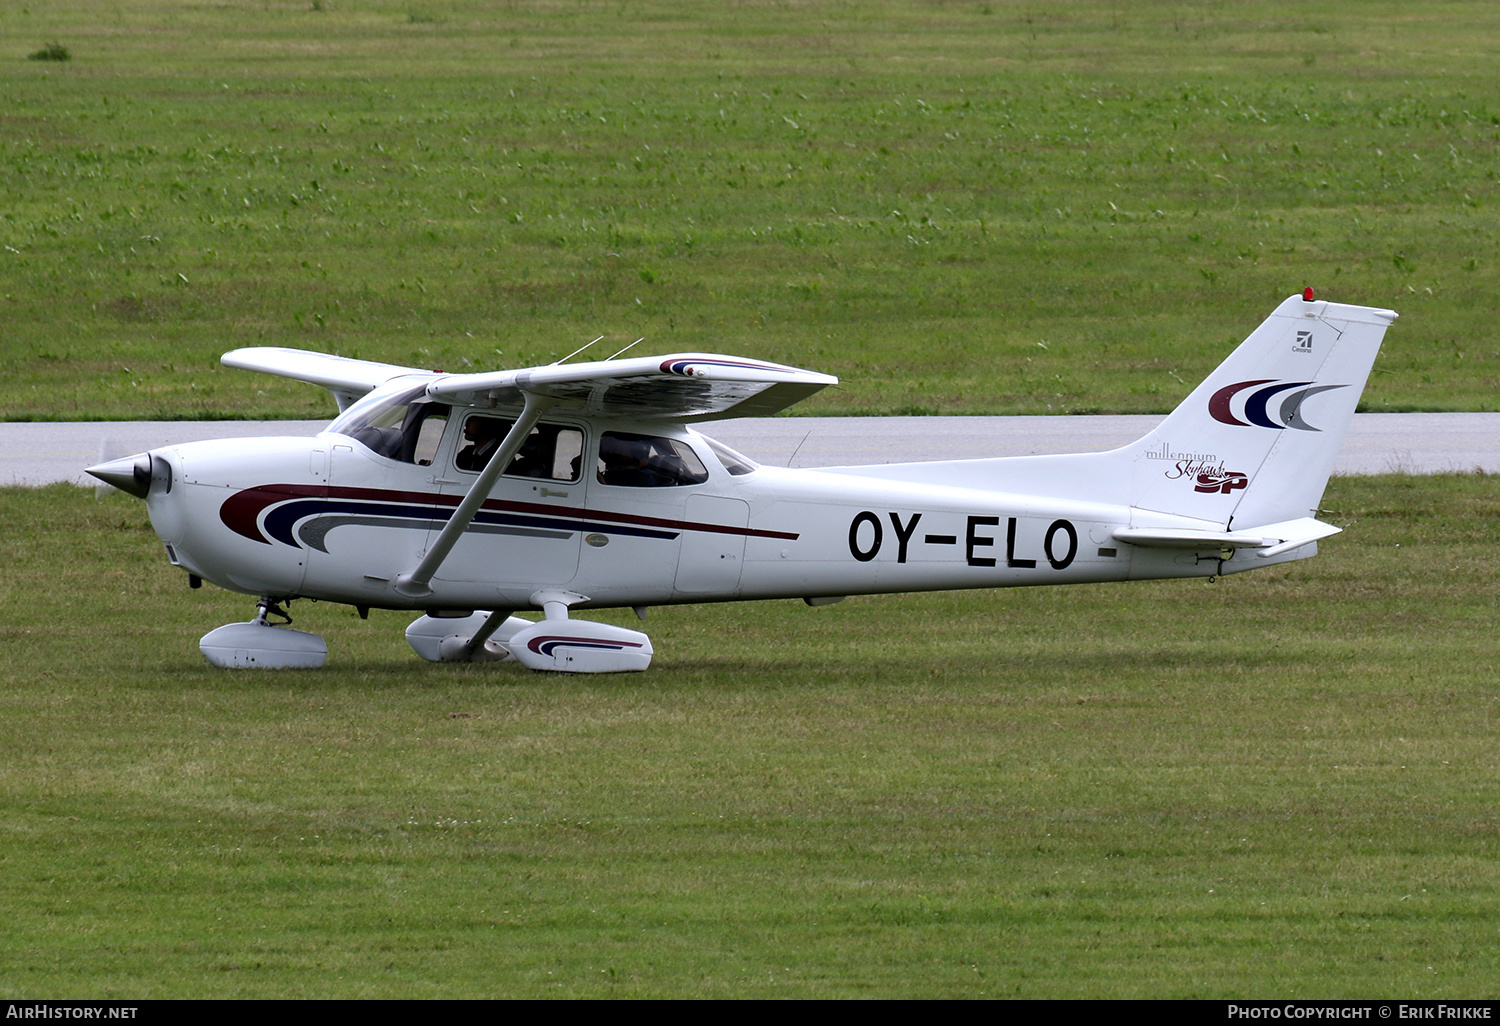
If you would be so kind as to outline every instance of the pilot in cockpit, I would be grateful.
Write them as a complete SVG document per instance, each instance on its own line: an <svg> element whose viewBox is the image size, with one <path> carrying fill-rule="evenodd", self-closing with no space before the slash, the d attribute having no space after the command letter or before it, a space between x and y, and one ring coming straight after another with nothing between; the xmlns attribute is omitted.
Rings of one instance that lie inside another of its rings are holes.
<svg viewBox="0 0 1500 1026"><path fill-rule="evenodd" d="M488 463L500 445L502 422L490 417L474 416L466 420L464 426L464 437L468 444L459 451L455 459L456 466L461 470L476 471L482 470Z"/></svg>

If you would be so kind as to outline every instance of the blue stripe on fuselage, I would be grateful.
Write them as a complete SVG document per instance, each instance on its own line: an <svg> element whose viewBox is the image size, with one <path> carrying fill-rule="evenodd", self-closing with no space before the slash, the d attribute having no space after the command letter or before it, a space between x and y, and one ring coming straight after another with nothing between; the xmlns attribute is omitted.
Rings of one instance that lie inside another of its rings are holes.
<svg viewBox="0 0 1500 1026"><path fill-rule="evenodd" d="M327 514L360 514L443 524L452 517L453 508L321 499L306 499L278 505L264 516L265 530L275 539L293 547L299 547L292 533L296 523L306 517ZM479 524L591 531L605 534L666 540L676 539L680 532L628 526L587 520L575 514L553 517L482 511L473 520Z"/></svg>

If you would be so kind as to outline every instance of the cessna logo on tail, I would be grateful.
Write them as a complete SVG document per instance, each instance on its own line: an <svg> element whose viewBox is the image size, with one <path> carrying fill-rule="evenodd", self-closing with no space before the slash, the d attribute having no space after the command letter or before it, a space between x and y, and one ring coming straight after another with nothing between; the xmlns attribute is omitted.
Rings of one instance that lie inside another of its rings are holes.
<svg viewBox="0 0 1500 1026"><path fill-rule="evenodd" d="M1289 427L1306 431L1321 431L1302 418L1302 405L1307 398L1322 392L1348 387L1342 384L1315 386L1306 381L1275 381L1271 378L1233 383L1216 391L1209 401L1208 408L1214 420L1233 426L1256 426L1280 430ZM1243 402L1242 412L1244 419L1238 419L1231 405L1241 391L1256 388ZM1281 401L1273 414L1270 403L1279 396Z"/></svg>

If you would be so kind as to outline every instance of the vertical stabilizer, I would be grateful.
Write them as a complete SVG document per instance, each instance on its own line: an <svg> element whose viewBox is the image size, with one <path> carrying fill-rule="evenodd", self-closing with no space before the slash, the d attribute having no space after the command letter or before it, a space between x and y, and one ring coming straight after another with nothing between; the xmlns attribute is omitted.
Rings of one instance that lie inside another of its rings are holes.
<svg viewBox="0 0 1500 1026"><path fill-rule="evenodd" d="M1155 430L1124 451L1133 457L1131 505L1137 508L1194 517L1236 530L1312 516L1318 505L1387 327L1398 317L1394 311L1324 302L1298 296L1287 299Z"/></svg>

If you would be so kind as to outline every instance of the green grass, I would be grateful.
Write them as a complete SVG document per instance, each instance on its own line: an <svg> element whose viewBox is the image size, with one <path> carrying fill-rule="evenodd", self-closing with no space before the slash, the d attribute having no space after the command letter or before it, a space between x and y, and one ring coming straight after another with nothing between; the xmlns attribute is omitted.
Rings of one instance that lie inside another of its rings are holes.
<svg viewBox="0 0 1500 1026"><path fill-rule="evenodd" d="M800 408L805 413L1166 412L1281 298L1311 283L1326 297L1401 311L1365 397L1367 410L1495 409L1500 357L1493 335L1500 271L1495 144L1500 135L1500 8L1488 3L955 3L429 2L76 0L0 10L0 191L0 416L11 419L315 416L328 410L321 390L218 368L217 355L237 345L290 345L452 370L549 362L599 334L664 350L722 349L832 371L844 382ZM71 54L67 62L26 59L54 43Z"/></svg>
<svg viewBox="0 0 1500 1026"><path fill-rule="evenodd" d="M297 623L330 639L330 665L321 672L213 672L195 651L200 633L251 613L250 599L187 584L164 560L139 502L68 487L2 490L0 728L0 994L136 997L720 996L1489 997L1500 969L1500 787L1494 740L1500 709L1494 686L1500 510L1492 477L1335 479L1324 517L1348 527L1314 560L1222 580L862 598L815 610L790 602L655 609L647 625L659 654L648 674L589 678L531 674L513 667L422 664L400 639L406 616L296 602Z"/></svg>

